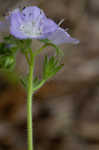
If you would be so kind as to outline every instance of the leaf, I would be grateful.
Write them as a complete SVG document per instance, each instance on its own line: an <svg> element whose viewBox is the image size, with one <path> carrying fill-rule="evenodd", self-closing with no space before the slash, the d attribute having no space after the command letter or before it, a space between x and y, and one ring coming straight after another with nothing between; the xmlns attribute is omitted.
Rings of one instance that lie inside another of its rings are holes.
<svg viewBox="0 0 99 150"><path fill-rule="evenodd" d="M20 76L20 81L24 88L27 89L28 76L27 74L24 78L23 75L21 78Z"/></svg>
<svg viewBox="0 0 99 150"><path fill-rule="evenodd" d="M60 63L59 59L55 56L51 56L48 60L48 56L45 56L44 62L43 65L43 79L46 80L47 80L53 76L61 69L63 65L61 64Z"/></svg>
<svg viewBox="0 0 99 150"><path fill-rule="evenodd" d="M8 69L13 70L14 69L16 60L15 59L13 56L9 55L5 56L7 55L4 55L0 57L0 69Z"/></svg>
<svg viewBox="0 0 99 150"><path fill-rule="evenodd" d="M41 79L40 81L38 77L35 77L33 81L33 88L37 87L40 83L41 81Z"/></svg>
<svg viewBox="0 0 99 150"><path fill-rule="evenodd" d="M61 65L57 66L54 70L54 72L50 73L49 78L54 77L52 76L56 75L57 71L58 72L62 69L63 65L62 63Z"/></svg>

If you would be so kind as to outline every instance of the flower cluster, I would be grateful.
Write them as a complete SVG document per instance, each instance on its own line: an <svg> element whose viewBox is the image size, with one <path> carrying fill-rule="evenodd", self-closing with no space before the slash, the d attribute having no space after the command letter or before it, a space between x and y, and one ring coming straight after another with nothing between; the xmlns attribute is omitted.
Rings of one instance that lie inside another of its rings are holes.
<svg viewBox="0 0 99 150"><path fill-rule="evenodd" d="M39 8L35 6L30 6L28 7L27 7L21 11L18 9L13 10L10 14L10 15L5 18L5 21L1 22L0 23L0 32L2 32L9 31L11 35L12 35L16 38L21 39L40 39L38 40L46 39L50 40L53 43L57 45L64 43L71 43L78 44L79 42L78 40L73 38L63 29L52 20L46 17L46 16L43 11Z"/></svg>

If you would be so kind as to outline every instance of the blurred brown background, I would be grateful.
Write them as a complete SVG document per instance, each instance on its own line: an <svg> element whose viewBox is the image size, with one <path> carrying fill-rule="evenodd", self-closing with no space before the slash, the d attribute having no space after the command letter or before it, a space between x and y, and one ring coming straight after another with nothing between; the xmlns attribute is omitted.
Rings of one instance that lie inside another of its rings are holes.
<svg viewBox="0 0 99 150"><path fill-rule="evenodd" d="M20 0L0 0L0 14L1 16L14 8L19 7L23 8L24 6L31 5L37 5L43 9L46 12L47 16L53 19L58 23L62 18L66 19L62 25L63 28L69 28L69 33L80 40L80 44L75 46L65 44L60 46L64 53L64 66L61 72L60 72L42 88L35 94L33 104L34 137L35 149L36 150L98 150L99 148L99 1L97 0L34 0L28 0L24 1ZM26 111L26 94L24 90L20 84L13 84L7 81L6 77L0 75L0 150L27 150L27 146ZM17 58L18 61L17 66L17 70L22 71L22 73L27 73L27 68L26 64L20 55ZM36 68L36 74L40 69L40 65L42 60L43 54L40 57L40 62L37 61ZM40 43L33 41L33 48L37 47Z"/></svg>

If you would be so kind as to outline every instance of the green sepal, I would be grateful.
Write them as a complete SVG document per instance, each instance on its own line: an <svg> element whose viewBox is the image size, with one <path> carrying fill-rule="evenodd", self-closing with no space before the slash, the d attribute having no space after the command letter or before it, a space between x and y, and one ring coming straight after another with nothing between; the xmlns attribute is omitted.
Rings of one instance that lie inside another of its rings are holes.
<svg viewBox="0 0 99 150"><path fill-rule="evenodd" d="M28 51L29 49L30 47L31 49L32 39L26 39L24 40L19 40L19 46L22 53L24 53Z"/></svg>
<svg viewBox="0 0 99 150"><path fill-rule="evenodd" d="M7 44L3 42L1 43L0 44L0 55L8 55L12 54L12 52L10 48L10 45Z"/></svg>
<svg viewBox="0 0 99 150"><path fill-rule="evenodd" d="M19 50L23 53L29 49L31 47L32 39L28 39L22 40L16 38L11 35L10 35L6 37L4 37L4 41L7 45L8 44L12 46L12 50L15 51L15 50L18 51ZM13 50L13 48L14 48L14 49Z"/></svg>
<svg viewBox="0 0 99 150"><path fill-rule="evenodd" d="M4 42L6 46L7 45L9 49L13 54L17 52L19 49L19 40L15 38L11 35L10 35L6 37L4 37L3 42L3 44Z"/></svg>

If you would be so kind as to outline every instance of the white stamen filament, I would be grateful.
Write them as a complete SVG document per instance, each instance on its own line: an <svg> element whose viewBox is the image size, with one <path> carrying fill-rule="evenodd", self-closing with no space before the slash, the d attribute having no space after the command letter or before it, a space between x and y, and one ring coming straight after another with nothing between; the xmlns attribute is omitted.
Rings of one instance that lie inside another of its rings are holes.
<svg viewBox="0 0 99 150"><path fill-rule="evenodd" d="M62 26L61 25L64 21L64 19L62 19L58 24L58 26Z"/></svg>

